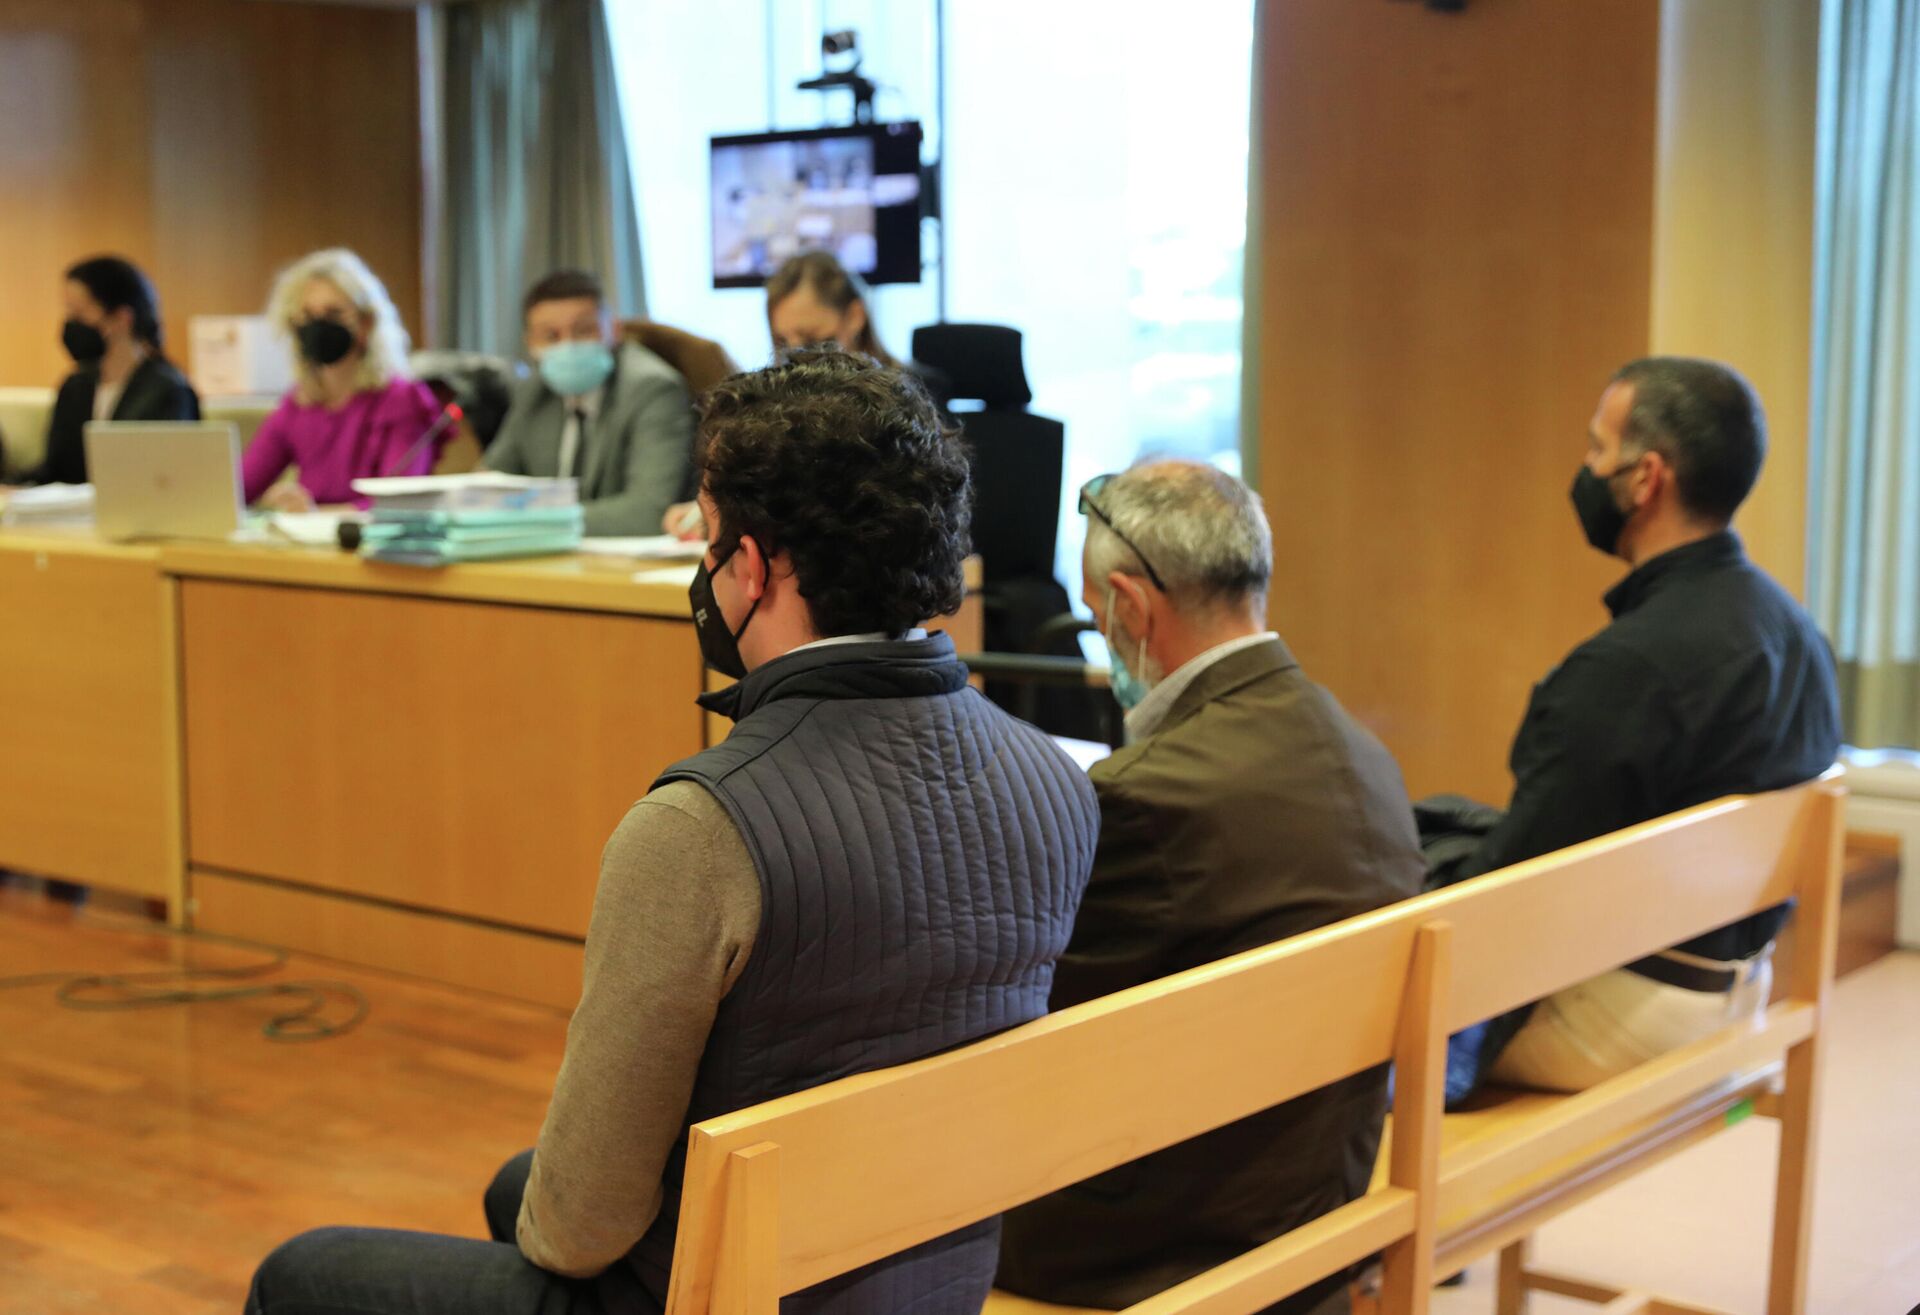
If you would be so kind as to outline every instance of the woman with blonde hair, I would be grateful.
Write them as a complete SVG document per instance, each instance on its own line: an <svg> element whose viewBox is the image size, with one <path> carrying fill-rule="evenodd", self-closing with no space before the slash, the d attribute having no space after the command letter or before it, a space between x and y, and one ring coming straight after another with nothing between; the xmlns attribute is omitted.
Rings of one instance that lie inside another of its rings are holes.
<svg viewBox="0 0 1920 1315"><path fill-rule="evenodd" d="M287 338L294 357L297 382L250 442L242 462L245 499L283 510L307 510L315 505L366 504L350 487L355 478L428 473L436 453L421 441L440 409L429 389L409 377L406 360L410 340L382 283L357 255L343 248L309 254L284 271L275 283L267 313L273 327ZM274 486L290 465L298 467L298 482Z"/></svg>

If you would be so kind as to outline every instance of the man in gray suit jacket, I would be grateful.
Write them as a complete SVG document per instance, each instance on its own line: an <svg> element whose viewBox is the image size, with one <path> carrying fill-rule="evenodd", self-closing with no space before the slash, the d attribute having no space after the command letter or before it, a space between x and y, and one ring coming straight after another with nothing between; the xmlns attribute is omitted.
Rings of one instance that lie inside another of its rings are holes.
<svg viewBox="0 0 1920 1315"><path fill-rule="evenodd" d="M1089 482L1079 507L1089 519L1083 597L1109 640L1114 694L1128 710L1129 743L1091 771L1102 820L1090 884L1053 982L1050 1005L1060 1009L1302 933L1417 894L1425 871L1400 769L1385 748L1304 672L1265 621L1272 539L1257 494L1212 466L1167 460ZM998 1286L1047 1302L1109 1309L1131 1305L1339 1207L1366 1191L1383 1126L1385 1073L1376 1069L1137 1160L1006 1214ZM1346 1310L1345 1275L1337 1275L1270 1309L1278 1315Z"/></svg>
<svg viewBox="0 0 1920 1315"><path fill-rule="evenodd" d="M611 326L599 280L584 271L567 270L548 275L528 290L523 307L526 344L537 371L517 392L484 463L489 469L510 474L577 477L588 536L658 535L667 508L689 496L694 415L684 379L658 356L633 341L611 346Z"/></svg>

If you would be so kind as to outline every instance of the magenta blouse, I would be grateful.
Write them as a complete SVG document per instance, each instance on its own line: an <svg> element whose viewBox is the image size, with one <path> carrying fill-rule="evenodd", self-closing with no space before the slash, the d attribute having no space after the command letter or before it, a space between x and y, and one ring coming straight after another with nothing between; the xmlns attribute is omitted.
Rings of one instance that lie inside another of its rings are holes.
<svg viewBox="0 0 1920 1315"><path fill-rule="evenodd" d="M255 503L290 465L297 465L299 481L318 504L368 504L352 491L350 482L363 477L428 474L436 457L435 443L426 444L399 468L393 468L433 423L441 410L429 389L415 380L394 380L382 389L361 391L338 410L303 403L291 391L261 426L243 454L242 467L245 500Z"/></svg>

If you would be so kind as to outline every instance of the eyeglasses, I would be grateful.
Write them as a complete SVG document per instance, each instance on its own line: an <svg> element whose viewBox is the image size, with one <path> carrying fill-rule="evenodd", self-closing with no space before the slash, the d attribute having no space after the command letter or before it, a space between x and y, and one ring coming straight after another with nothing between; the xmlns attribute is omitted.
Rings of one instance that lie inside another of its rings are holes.
<svg viewBox="0 0 1920 1315"><path fill-rule="evenodd" d="M1145 555L1129 537L1119 530L1112 520L1094 500L1114 476L1110 474L1102 474L1091 479L1081 488L1078 498L1078 510L1080 514L1094 516L1127 547L1131 550L1140 561L1150 581L1164 593L1170 592L1165 584Z"/></svg>

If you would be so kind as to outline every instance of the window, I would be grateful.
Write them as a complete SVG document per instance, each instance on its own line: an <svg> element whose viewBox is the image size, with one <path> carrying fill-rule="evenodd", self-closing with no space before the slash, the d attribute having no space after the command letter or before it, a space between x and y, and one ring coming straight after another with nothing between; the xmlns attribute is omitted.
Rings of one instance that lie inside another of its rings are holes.
<svg viewBox="0 0 1920 1315"><path fill-rule="evenodd" d="M644 0L609 0L639 206L650 312L659 319L720 339L744 365L764 361L769 353L760 293L710 288L706 149L709 135L846 121L848 96L797 91L793 83L820 71L819 34L847 26L859 32L865 72L881 84L878 117L922 119L930 157L944 150L948 318L1009 324L1023 330L1035 411L1062 419L1068 437L1058 570L1076 599L1082 527L1072 505L1081 481L1150 453L1196 456L1239 470L1241 331L1254 0L1190 0L1172 24L1164 6L1140 0L898 0L714 1L695 7ZM905 355L913 328L938 317L933 269L925 283L877 289L875 319L890 350ZM946 123L939 122L936 94L941 12L945 19ZM929 230L928 262L939 252Z"/></svg>
<svg viewBox="0 0 1920 1315"><path fill-rule="evenodd" d="M948 6L947 200L950 318L1009 323L1023 329L1035 410L1064 420L1068 437L1058 573L1077 601L1083 526L1073 510L1083 481L1149 454L1194 455L1239 469L1241 274L1245 229L1253 8L1251 0L1194 0L1170 24L1166 6L1134 0L965 0Z"/></svg>

